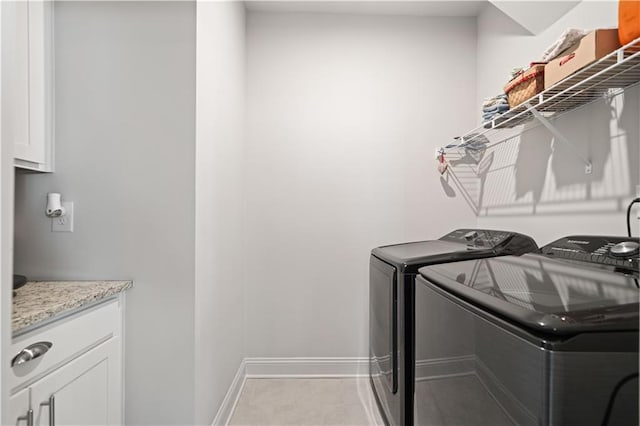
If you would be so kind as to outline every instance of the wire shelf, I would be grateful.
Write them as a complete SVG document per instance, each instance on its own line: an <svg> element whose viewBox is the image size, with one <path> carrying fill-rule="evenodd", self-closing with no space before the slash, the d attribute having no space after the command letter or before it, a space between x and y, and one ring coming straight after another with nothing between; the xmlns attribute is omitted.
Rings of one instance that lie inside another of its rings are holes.
<svg viewBox="0 0 640 426"><path fill-rule="evenodd" d="M611 96L625 89L640 83L640 39L637 39L582 69L519 105L461 136L458 143L450 144L440 150L444 153L465 148L485 144L503 130L513 128L526 123L534 119L534 110L545 118L556 118L566 112L571 111L607 96ZM514 137L513 133L508 137Z"/></svg>

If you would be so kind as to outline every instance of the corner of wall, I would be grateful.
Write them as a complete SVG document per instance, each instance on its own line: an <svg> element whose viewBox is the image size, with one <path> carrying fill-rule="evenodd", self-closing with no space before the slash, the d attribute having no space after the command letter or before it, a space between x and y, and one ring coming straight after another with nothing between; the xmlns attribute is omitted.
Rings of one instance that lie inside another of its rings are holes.
<svg viewBox="0 0 640 426"><path fill-rule="evenodd" d="M196 341L195 402L194 411L197 424L210 424L217 412L229 402L225 396L228 386L235 383L233 375L244 357L244 289L242 271L244 191L243 175L244 171L245 70L246 66L245 42L246 26L245 7L242 2L219 2L197 1L196 30L196 86L196 251Z"/></svg>

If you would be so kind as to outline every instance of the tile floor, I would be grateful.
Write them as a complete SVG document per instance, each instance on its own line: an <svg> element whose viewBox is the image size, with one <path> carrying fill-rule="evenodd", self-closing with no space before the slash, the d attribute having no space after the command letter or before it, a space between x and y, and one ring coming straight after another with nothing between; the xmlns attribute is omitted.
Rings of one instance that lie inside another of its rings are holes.
<svg viewBox="0 0 640 426"><path fill-rule="evenodd" d="M246 380L229 425L295 425L299 426L328 425L347 425L352 426L383 425L367 378L307 378L265 379L254 378Z"/></svg>
<svg viewBox="0 0 640 426"><path fill-rule="evenodd" d="M451 377L421 381L416 382L415 392L416 404L415 423L421 425L477 425L508 426L514 424L495 400L481 381L474 374L465 376Z"/></svg>

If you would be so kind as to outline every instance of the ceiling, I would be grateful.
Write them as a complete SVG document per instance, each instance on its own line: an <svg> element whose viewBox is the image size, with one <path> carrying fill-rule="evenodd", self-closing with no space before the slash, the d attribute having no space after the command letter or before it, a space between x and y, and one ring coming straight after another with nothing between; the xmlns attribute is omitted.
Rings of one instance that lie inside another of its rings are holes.
<svg viewBox="0 0 640 426"><path fill-rule="evenodd" d="M307 13L326 13L349 14L382 15L425 16L477 16L484 8L488 4L487 0L466 1L462 0L434 1L430 0L412 1L397 0L375 1L356 0L352 1L317 1L309 0L287 1L268 1L254 0L245 2L248 11L288 12Z"/></svg>

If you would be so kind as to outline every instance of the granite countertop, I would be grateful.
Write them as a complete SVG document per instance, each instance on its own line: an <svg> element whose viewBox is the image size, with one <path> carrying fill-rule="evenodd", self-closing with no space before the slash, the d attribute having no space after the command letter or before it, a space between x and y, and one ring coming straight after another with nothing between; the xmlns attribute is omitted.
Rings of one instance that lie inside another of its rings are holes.
<svg viewBox="0 0 640 426"><path fill-rule="evenodd" d="M26 329L63 315L98 303L102 300L126 290L132 287L132 281L30 281L20 288L16 290L13 299L12 331L14 335L18 333L22 334Z"/></svg>

